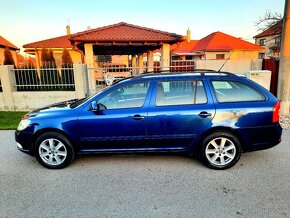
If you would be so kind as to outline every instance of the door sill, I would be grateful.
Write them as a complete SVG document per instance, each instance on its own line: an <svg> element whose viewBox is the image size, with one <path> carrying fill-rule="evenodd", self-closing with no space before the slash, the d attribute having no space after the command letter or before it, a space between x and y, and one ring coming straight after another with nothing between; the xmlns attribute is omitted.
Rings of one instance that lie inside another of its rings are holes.
<svg viewBox="0 0 290 218"><path fill-rule="evenodd" d="M187 150L186 148L182 147L173 147L171 148L144 148L120 149L83 149L79 150L78 154L91 153L123 153L148 152L183 152Z"/></svg>

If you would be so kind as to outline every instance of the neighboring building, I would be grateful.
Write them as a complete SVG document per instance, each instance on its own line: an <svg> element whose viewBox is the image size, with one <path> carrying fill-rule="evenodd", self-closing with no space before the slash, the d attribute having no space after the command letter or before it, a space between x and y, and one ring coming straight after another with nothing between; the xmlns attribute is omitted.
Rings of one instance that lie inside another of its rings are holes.
<svg viewBox="0 0 290 218"><path fill-rule="evenodd" d="M259 34L253 37L255 40L255 44L262 46L265 48L265 52L260 52L259 54L259 58L269 58L271 57L278 58L280 54L280 48L282 29L283 25L283 21L281 20L271 27L267 29Z"/></svg>
<svg viewBox="0 0 290 218"><path fill-rule="evenodd" d="M82 54L80 51L74 50L69 40L69 38L71 35L69 26L66 27L67 33L67 35L48 39L40 41L27 44L26 44L22 47L26 49L23 51L31 55L35 55L36 62L36 66L39 68L40 65L41 67L41 51L43 48L52 49L56 63L57 66L60 67L62 63L62 52L65 47L69 51L72 58L73 63L77 64L82 63Z"/></svg>
<svg viewBox="0 0 290 218"><path fill-rule="evenodd" d="M254 44L232 36L221 32L214 32L205 37L200 40L191 40L187 34L187 40L171 46L172 59L181 60L217 60L226 59L230 57L230 59L258 59L260 53L264 52L264 48L260 46Z"/></svg>
<svg viewBox="0 0 290 218"><path fill-rule="evenodd" d="M19 50L19 48L1 36L0 37L0 65L3 65L4 59L4 55L5 47L7 46L9 49L13 57L15 65L17 66L17 53Z"/></svg>
<svg viewBox="0 0 290 218"><path fill-rule="evenodd" d="M171 45L171 55L172 60L191 60L200 59L199 55L197 53L193 52L194 48L196 45L198 41L199 40L191 40L191 32L189 28L187 31L187 35L183 37L184 41Z"/></svg>
<svg viewBox="0 0 290 218"><path fill-rule="evenodd" d="M62 63L62 52L64 48L67 48L72 58L73 63L78 64L83 63L83 53L77 47L73 47L70 40L69 39L70 37L76 35L70 33L70 27L68 26L66 27L67 33L67 35L48 39L40 41L27 44L26 43L23 47L26 49L24 51L29 54L34 55L35 55L36 63L37 67L41 66L41 51L43 48L52 49L54 57L56 61L56 66L60 67ZM95 56L95 61L99 63L106 62L111 62L115 63L128 65L128 56L114 55L115 56L107 55L103 55L99 56ZM87 29L90 30L92 29Z"/></svg>

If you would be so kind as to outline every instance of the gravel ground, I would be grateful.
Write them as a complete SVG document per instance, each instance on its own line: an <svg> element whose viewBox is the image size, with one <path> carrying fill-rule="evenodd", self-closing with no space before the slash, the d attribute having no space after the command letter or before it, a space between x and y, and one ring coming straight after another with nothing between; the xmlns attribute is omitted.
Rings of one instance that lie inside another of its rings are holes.
<svg viewBox="0 0 290 218"><path fill-rule="evenodd" d="M282 144L268 150L243 154L238 164L232 168L224 171L216 171L207 168L195 160L188 157L168 155L158 156L149 155L145 156L140 155L118 156L93 156L78 158L67 168L60 170L49 170L38 164L34 158L18 151L15 144L12 131L0 131L1 144L0 155L0 217L153 217L290 217L290 157L290 130L284 130Z"/></svg>
<svg viewBox="0 0 290 218"><path fill-rule="evenodd" d="M288 116L280 116L280 123L284 130L285 129L290 129L290 117Z"/></svg>

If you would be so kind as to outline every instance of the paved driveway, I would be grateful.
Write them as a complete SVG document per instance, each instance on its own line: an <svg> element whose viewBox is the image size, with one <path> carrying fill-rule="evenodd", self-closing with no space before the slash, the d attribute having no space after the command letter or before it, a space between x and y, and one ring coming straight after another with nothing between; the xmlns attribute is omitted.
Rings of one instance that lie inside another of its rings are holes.
<svg viewBox="0 0 290 218"><path fill-rule="evenodd" d="M210 170L191 158L179 156L99 156L79 158L68 167L62 170L48 170L39 165L34 158L19 152L16 148L13 136L14 131L0 131L1 148L0 153L0 217L219 217L290 217L290 131L284 131L283 143L274 148L268 150L244 154L239 162L234 168L224 171L218 171Z"/></svg>

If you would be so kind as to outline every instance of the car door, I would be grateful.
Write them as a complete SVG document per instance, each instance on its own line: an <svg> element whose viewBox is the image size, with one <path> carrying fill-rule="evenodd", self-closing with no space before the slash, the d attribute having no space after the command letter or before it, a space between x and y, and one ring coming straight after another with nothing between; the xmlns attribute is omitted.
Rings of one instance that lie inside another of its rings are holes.
<svg viewBox="0 0 290 218"><path fill-rule="evenodd" d="M197 80L193 79L189 80L182 79L176 80L165 80L155 81L153 93L148 113L148 149L151 150L165 149L176 150L184 150L193 144L194 140L204 129L208 128L211 124L212 119L215 113L215 109L211 97L207 97L209 93L205 87L205 83L201 80Z"/></svg>
<svg viewBox="0 0 290 218"><path fill-rule="evenodd" d="M123 151L124 150L132 150L136 149L143 150L147 149L145 141L146 137L147 110L148 110L150 92L149 91L150 83L145 81L146 82L138 82L122 85L107 91L103 96L95 100L103 109L96 112L91 111L88 106L81 112L79 116L78 124L80 140L81 144L80 149L81 151L92 150L100 150L104 151L117 150Z"/></svg>

